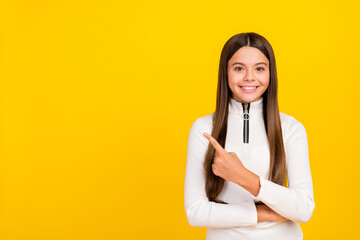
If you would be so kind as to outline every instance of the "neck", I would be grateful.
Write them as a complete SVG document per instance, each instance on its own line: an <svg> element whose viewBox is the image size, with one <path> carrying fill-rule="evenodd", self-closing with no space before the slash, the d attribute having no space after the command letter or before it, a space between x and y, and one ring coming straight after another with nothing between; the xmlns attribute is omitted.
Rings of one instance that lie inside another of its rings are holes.
<svg viewBox="0 0 360 240"><path fill-rule="evenodd" d="M232 98L230 98L229 107L229 112L235 113L238 114L243 114L243 109L245 104L247 104L248 105L249 113L262 113L263 109L263 97L260 97L262 98L258 100L253 102L245 103L239 102Z"/></svg>

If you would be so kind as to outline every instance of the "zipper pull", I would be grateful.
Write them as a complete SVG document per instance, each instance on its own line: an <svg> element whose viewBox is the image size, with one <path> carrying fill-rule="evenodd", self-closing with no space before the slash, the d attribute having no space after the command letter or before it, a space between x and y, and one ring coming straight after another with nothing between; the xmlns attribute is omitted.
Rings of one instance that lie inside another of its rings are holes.
<svg viewBox="0 0 360 240"><path fill-rule="evenodd" d="M247 104L243 104L243 118L244 122L243 127L243 142L245 143L249 143L249 122L250 114L249 116L250 103L245 103Z"/></svg>

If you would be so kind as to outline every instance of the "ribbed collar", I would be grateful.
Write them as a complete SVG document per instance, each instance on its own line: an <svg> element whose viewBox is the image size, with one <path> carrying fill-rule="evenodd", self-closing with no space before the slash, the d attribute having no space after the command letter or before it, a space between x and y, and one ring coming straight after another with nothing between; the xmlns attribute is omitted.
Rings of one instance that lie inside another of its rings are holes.
<svg viewBox="0 0 360 240"><path fill-rule="evenodd" d="M229 112L231 112L237 114L243 114L243 107L241 102L237 102L237 101L230 97L229 108ZM257 101L251 102L250 103L249 114L254 113L262 113L263 111L263 97L261 97L261 99Z"/></svg>

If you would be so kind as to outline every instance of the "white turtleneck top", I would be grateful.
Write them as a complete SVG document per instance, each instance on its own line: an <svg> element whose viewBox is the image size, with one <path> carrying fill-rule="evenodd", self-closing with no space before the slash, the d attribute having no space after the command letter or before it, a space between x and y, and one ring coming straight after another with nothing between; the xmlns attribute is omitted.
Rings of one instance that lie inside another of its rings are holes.
<svg viewBox="0 0 360 240"><path fill-rule="evenodd" d="M243 111L243 104L230 97L228 120L228 127L225 148L227 152L235 152L246 168L259 176L261 185L259 195L255 196L237 184L226 180L218 199L229 203L225 204L216 203L208 200L205 190L205 178L203 165L209 142L203 135L204 131L211 134L213 113L196 119L189 132L186 166L184 196L185 210L188 221L191 226L207 228L206 240L240 240L244 239L263 240L299 240L304 238L299 222L307 222L311 217L315 206L311 173L310 169L307 136L304 126L293 117L280 112L281 125L286 157L288 188L268 180L270 163L270 155L263 117L263 99L250 103L249 114L249 143L243 143L243 129L244 121L242 117ZM259 200L275 211L289 220L281 222L267 221L257 222L257 212L255 204Z"/></svg>

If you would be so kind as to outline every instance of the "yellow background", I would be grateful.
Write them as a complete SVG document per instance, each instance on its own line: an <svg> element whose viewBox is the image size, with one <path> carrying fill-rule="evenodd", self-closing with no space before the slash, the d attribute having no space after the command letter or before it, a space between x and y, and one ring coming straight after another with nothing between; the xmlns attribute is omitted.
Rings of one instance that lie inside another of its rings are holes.
<svg viewBox="0 0 360 240"><path fill-rule="evenodd" d="M186 220L183 197L187 143L190 127L194 120L215 110L217 75L220 52L227 39L240 32L253 31L265 36L273 46L278 66L280 111L293 116L304 124L307 131L316 207L311 220L301 225L306 239L354 239L360 237L358 224L359 206L359 126L360 56L359 1L229 1L225 2L195 1L84 1L19 0L0 2L0 122L0 240L95 239L205 239L205 228L191 227Z"/></svg>

